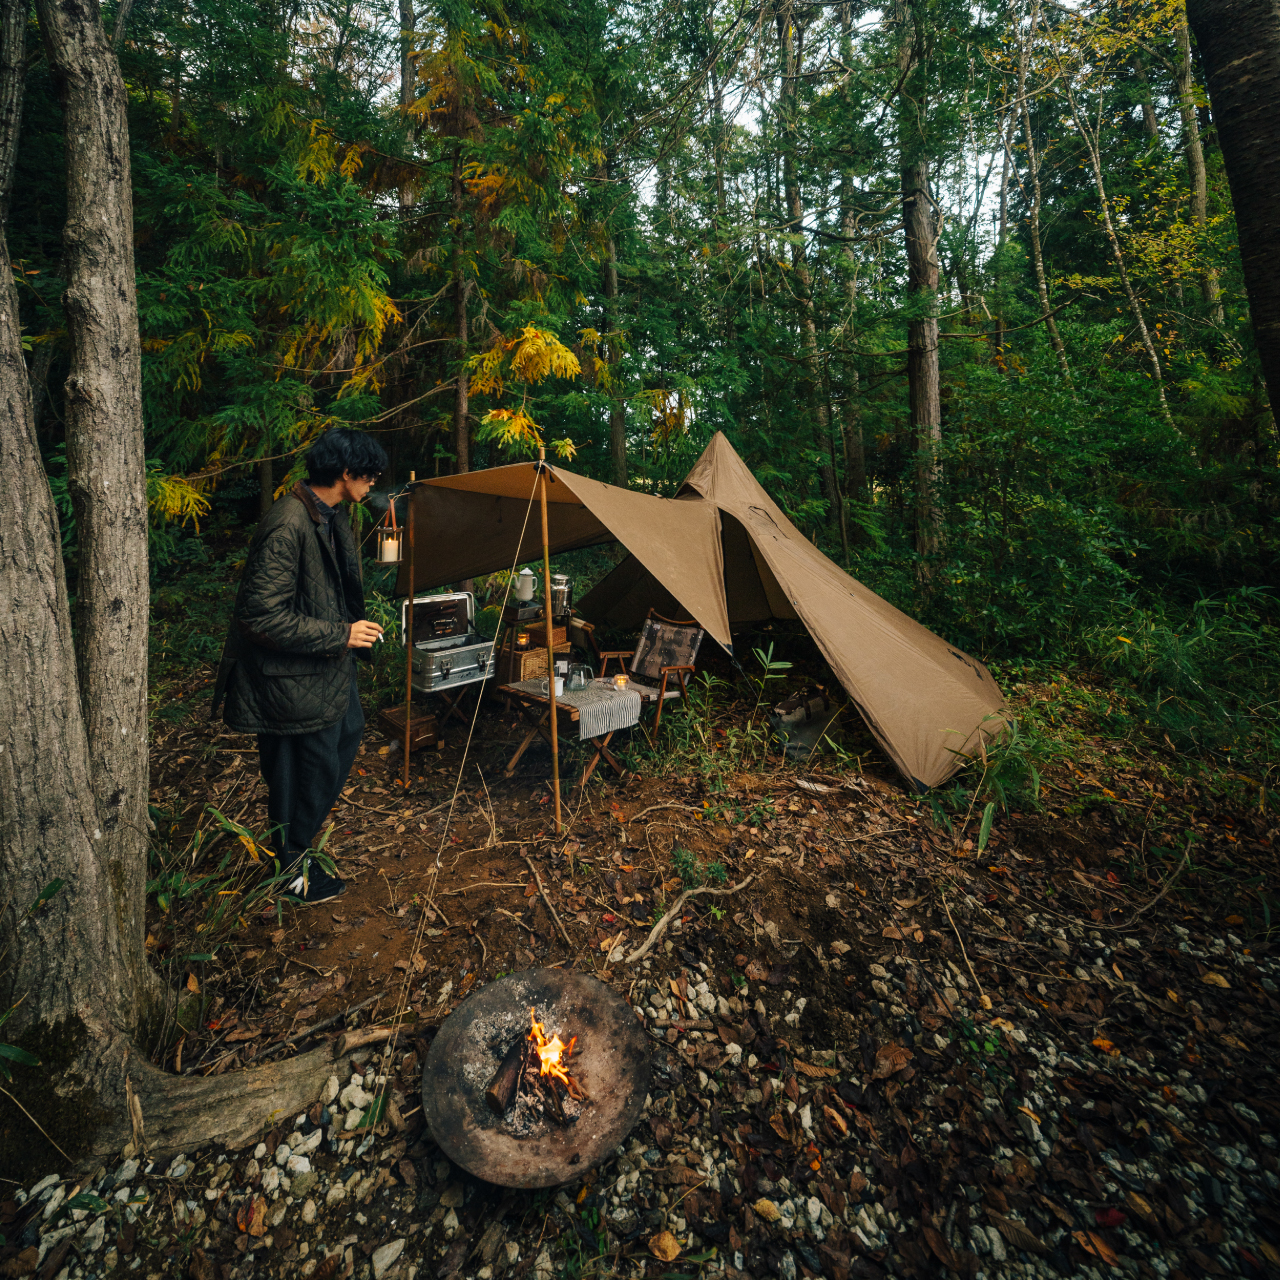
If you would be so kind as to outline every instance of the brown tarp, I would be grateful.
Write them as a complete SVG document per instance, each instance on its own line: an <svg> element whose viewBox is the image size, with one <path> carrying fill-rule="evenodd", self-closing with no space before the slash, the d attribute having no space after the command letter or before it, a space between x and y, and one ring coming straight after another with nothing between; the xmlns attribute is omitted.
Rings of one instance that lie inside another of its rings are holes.
<svg viewBox="0 0 1280 1280"><path fill-rule="evenodd" d="M874 734L906 779L924 787L944 783L985 740L994 739L1007 725L1003 695L984 666L883 600L836 566L794 528L722 435L717 434L689 474L675 500L614 487L555 468L548 495L551 553L618 540L631 554L578 604L583 616L621 626L638 625L651 606L668 616L694 618L731 653L730 624L785 617L802 621ZM429 481L414 493L414 515L419 534L414 589L420 591L541 557L541 537L534 464L526 463ZM407 569L402 567L397 590L407 591Z"/></svg>
<svg viewBox="0 0 1280 1280"><path fill-rule="evenodd" d="M677 602L679 613L697 618L708 633L728 649L731 645L719 547L719 517L713 505L657 497L600 482L553 467L547 493L549 542L551 554L616 541L642 560L663 592ZM542 558L541 523L536 487L537 465L521 463L430 480L416 489L413 497L415 530L415 593ZM408 593L408 566L401 564L396 593Z"/></svg>

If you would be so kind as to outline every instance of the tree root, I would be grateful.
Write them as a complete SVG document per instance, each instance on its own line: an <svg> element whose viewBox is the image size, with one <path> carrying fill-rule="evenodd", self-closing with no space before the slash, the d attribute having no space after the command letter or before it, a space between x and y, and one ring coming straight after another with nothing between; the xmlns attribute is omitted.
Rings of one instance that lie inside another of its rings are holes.
<svg viewBox="0 0 1280 1280"><path fill-rule="evenodd" d="M746 877L739 885L723 889L704 887L685 890L673 906L655 925L645 943L631 954L625 957L622 963L631 964L642 958L650 952L670 922L680 911L684 904L689 898L704 894L722 896L738 892L747 887L756 877L754 873Z"/></svg>

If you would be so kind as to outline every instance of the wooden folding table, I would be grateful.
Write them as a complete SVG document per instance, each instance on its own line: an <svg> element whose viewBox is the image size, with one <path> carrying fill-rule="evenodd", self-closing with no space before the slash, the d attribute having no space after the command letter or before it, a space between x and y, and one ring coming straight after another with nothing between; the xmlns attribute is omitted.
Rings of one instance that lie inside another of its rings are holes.
<svg viewBox="0 0 1280 1280"><path fill-rule="evenodd" d="M536 737L540 736L550 745L551 739L549 731L550 701L547 694L532 691L518 684L501 685L499 691L509 697L519 708L522 716L531 726L506 766L505 775L511 777L520 759ZM633 718L629 718L629 712L604 732L580 739L595 749L577 784L584 787L602 760L620 777L625 778L627 772L609 749L610 740L618 730L638 723L642 703L637 697ZM556 696L557 726L581 726L582 708L576 704L580 696L583 700L598 701L602 694L589 686L587 691L567 691Z"/></svg>

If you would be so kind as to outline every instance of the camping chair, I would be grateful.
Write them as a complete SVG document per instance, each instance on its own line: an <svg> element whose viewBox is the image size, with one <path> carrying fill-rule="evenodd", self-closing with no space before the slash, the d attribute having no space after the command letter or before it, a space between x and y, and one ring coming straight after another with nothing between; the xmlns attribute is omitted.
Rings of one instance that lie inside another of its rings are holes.
<svg viewBox="0 0 1280 1280"><path fill-rule="evenodd" d="M652 730L655 736L660 725L663 706L667 700L682 699L687 695L687 677L695 673L694 665L704 632L695 620L677 621L663 617L650 608L634 651L618 650L600 652L601 676L605 676L608 659L623 660L630 657L629 671L632 685L647 703L654 703L657 708ZM668 679L673 676L679 688L668 688Z"/></svg>

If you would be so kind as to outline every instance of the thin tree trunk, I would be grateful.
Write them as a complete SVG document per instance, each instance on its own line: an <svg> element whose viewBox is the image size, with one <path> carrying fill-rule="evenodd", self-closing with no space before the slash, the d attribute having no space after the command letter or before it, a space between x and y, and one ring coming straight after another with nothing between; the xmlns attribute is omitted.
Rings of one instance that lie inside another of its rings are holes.
<svg viewBox="0 0 1280 1280"><path fill-rule="evenodd" d="M1040 235L1041 188L1039 174L1042 159L1037 154L1031 124L1026 83L1028 61L1040 15L1039 0L1032 0L1026 35L1019 42L1017 77L1018 107L1023 129L1032 194L1029 211L1029 228L1038 296L1045 325L1064 380L1071 386L1071 376L1064 345L1050 306Z"/></svg>
<svg viewBox="0 0 1280 1280"><path fill-rule="evenodd" d="M1160 139L1157 119L1154 109L1149 79L1146 71L1145 56L1140 52L1136 52L1132 59L1134 77L1140 87L1140 104L1142 112L1144 131L1152 148L1158 145Z"/></svg>
<svg viewBox="0 0 1280 1280"><path fill-rule="evenodd" d="M270 511L274 503L274 497L275 487L272 461L268 459L263 459L258 462L256 470L259 484L259 516L264 516Z"/></svg>
<svg viewBox="0 0 1280 1280"><path fill-rule="evenodd" d="M1255 339L1273 406L1280 404L1280 260L1275 251L1280 239L1280 188L1275 177L1280 168L1280 138L1275 121L1280 118L1280 12L1267 0L1187 0L1187 15L1203 63L1219 141L1233 200L1244 276Z"/></svg>
<svg viewBox="0 0 1280 1280"><path fill-rule="evenodd" d="M465 278L465 262L462 221L463 213L463 194L461 148L460 143L454 150L452 181L452 204L454 241L452 255L454 282L455 357L457 364L457 378L454 408L454 443L457 473L461 474L470 471L469 379L465 364L468 354L468 325L467 306L470 282Z"/></svg>
<svg viewBox="0 0 1280 1280"><path fill-rule="evenodd" d="M840 189L842 249L845 271L845 294L847 313L841 334L845 388L845 397L841 410L841 427L844 458L845 490L857 503L864 503L868 497L868 489L864 437L862 425L859 370L853 347L853 329L857 306L858 266L853 240L857 227L854 203L855 176L852 170L842 172ZM841 33L841 58L846 66L852 66L852 17L850 4L843 3L840 11ZM851 106L847 84L842 91L847 106ZM859 538L856 529L851 533L855 541Z"/></svg>
<svg viewBox="0 0 1280 1280"><path fill-rule="evenodd" d="M1197 120L1189 29L1184 21L1177 29L1178 58L1176 72L1179 113L1182 125L1184 150L1188 171L1193 221L1203 235L1207 227L1207 177L1203 147ZM1222 325L1224 318L1217 273L1211 266L1206 266L1200 277L1201 295L1214 321ZM1207 254L1208 246L1202 242L1200 253Z"/></svg>
<svg viewBox="0 0 1280 1280"><path fill-rule="evenodd" d="M612 235L609 239L605 278L606 311L609 333L607 358L610 372L610 409L609 413L610 447L614 484L626 488L628 481L628 464L626 448L626 408L618 381L622 351L618 302L618 286L616 245Z"/></svg>
<svg viewBox="0 0 1280 1280"><path fill-rule="evenodd" d="M406 145L411 147L416 131L408 114L416 99L416 69L413 57L413 43L416 26L416 17L413 0L399 0L400 46L400 73L399 102L406 132ZM402 216L414 206L416 196L412 183L406 181L401 184L398 192L399 204Z"/></svg>
<svg viewBox="0 0 1280 1280"><path fill-rule="evenodd" d="M797 25L793 8L788 2L776 16L782 54L783 76L779 107L786 144L782 153L783 179L793 271L797 284L804 366L808 385L808 403L815 423L814 442L819 454L824 495L828 503L828 524L843 531L841 495L836 481L826 400L823 388L811 277L803 240L803 205L795 158L800 147L796 100L802 53L796 46ZM847 557L847 537L842 539Z"/></svg>
<svg viewBox="0 0 1280 1280"><path fill-rule="evenodd" d="M1011 138L1013 127L1013 112L1008 110L1001 122L1000 133L1002 144L1002 165L1000 185L996 256L996 325L993 335L993 344L1000 368L1004 369L1003 349L1005 344L1004 291L1003 285L1004 275L1002 252L1006 245L1008 236L1008 196Z"/></svg>
<svg viewBox="0 0 1280 1280"><path fill-rule="evenodd" d="M145 957L143 905L148 837L147 670L149 623L148 539L140 360L133 250L133 216L126 90L96 11L39 0L37 7L46 53L62 94L66 137L67 218L63 239L64 306L72 355L65 390L68 485L77 518L79 554L75 629L81 703L90 747L92 785L97 799L97 849L109 868L119 920L121 958L132 977L125 990L134 1010L125 1025L137 1025L152 976Z"/></svg>
<svg viewBox="0 0 1280 1280"><path fill-rule="evenodd" d="M919 76L915 26L906 1L899 0L894 12L900 24L898 59L899 76L898 133L906 250L908 302L913 316L908 320L907 371L911 431L915 456L915 545L921 560L921 580L927 589L932 577L930 564L942 547L942 515L939 492L940 482L941 412L937 298L940 272L937 251L938 232L933 201L929 189L929 155L923 128L927 87Z"/></svg>
<svg viewBox="0 0 1280 1280"><path fill-rule="evenodd" d="M1069 109L1081 139L1086 148L1098 195L1104 232L1148 360L1156 387L1163 417L1170 426L1174 424L1168 405L1163 382L1163 373L1156 348L1145 320L1145 315L1131 279L1111 214L1110 204L1104 179L1097 131L1091 129L1079 109L1075 94L1068 82L1065 93Z"/></svg>

